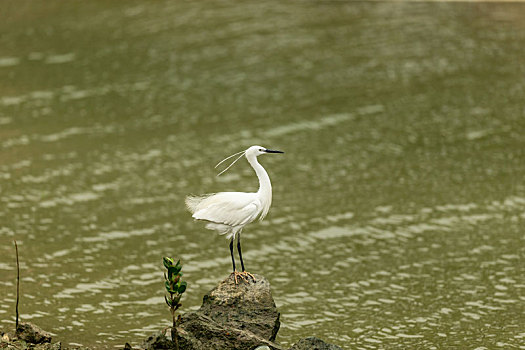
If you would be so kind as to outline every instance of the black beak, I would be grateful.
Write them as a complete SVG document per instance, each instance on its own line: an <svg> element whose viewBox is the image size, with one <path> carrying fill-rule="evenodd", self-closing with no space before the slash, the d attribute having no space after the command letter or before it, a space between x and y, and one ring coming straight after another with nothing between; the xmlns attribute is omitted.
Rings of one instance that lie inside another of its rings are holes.
<svg viewBox="0 0 525 350"><path fill-rule="evenodd" d="M274 150L266 149L265 152L268 153L285 153L282 151Z"/></svg>

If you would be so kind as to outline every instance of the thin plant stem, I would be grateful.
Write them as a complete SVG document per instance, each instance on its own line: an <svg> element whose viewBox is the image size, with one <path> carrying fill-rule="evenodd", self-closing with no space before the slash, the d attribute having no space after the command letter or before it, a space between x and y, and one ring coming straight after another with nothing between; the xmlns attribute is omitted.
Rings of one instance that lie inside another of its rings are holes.
<svg viewBox="0 0 525 350"><path fill-rule="evenodd" d="M15 248L16 252L17 272L17 286L16 301L16 305L15 309L16 313L15 334L18 329L19 319L19 313L18 309L19 303L19 288L20 276L19 261L18 248L16 240L14 240Z"/></svg>
<svg viewBox="0 0 525 350"><path fill-rule="evenodd" d="M175 341L176 337L175 336L175 311L172 307L170 310L172 315L172 329L171 333L172 341Z"/></svg>
<svg viewBox="0 0 525 350"><path fill-rule="evenodd" d="M179 350L178 338L178 334L177 329L178 321L176 317L176 313L177 307L175 307L171 306L170 309L172 316L172 324L171 335L172 341L173 343L174 341L176 350ZM173 303L173 295L171 295L170 298Z"/></svg>
<svg viewBox="0 0 525 350"><path fill-rule="evenodd" d="M176 350L179 350L178 338L177 329L177 324L175 316L175 310L173 310L172 315L173 320L172 337L172 341L176 342L175 343Z"/></svg>

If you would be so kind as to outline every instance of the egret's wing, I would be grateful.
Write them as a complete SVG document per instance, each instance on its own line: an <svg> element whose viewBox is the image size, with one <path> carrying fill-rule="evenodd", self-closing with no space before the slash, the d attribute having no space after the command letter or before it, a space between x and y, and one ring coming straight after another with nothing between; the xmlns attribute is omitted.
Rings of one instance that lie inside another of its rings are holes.
<svg viewBox="0 0 525 350"><path fill-rule="evenodd" d="M194 209L193 216L195 219L208 221L233 226L244 225L254 220L260 212L261 205L255 193L231 192L223 192L203 197L197 204L195 199L191 203Z"/></svg>

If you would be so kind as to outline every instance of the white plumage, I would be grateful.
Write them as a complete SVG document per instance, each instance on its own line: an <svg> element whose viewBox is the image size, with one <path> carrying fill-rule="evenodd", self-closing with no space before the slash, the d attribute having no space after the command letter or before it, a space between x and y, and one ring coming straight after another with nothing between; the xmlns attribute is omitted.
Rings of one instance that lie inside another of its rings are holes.
<svg viewBox="0 0 525 350"><path fill-rule="evenodd" d="M242 267L244 272L244 267L240 245L240 234L244 226L254 221L258 216L261 221L267 215L272 201L272 189L270 179L266 171L257 161L257 156L268 153L282 153L284 152L270 150L260 146L252 146L246 150L238 153L225 159L226 160L236 155L240 156L222 172L227 170L238 160L244 155L254 170L259 180L259 190L253 193L239 192L223 192L198 196L188 196L185 202L194 219L198 220L207 221L206 228L216 231L221 234L225 234L230 241L230 247L234 271L236 274L233 252L233 241L237 238L237 245Z"/></svg>
<svg viewBox="0 0 525 350"><path fill-rule="evenodd" d="M216 230L223 234L228 234L227 238L230 238L237 233L238 229L255 220L255 219L261 211L262 205L256 193L230 192L220 192L222 193L200 196L187 196L186 203L189 209L193 214L194 219L208 221L207 228Z"/></svg>

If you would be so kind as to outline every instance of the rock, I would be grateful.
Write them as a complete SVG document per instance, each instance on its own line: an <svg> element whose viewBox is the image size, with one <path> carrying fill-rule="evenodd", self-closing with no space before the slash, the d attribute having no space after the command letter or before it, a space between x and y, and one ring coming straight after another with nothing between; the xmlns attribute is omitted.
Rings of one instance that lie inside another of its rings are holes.
<svg viewBox="0 0 525 350"><path fill-rule="evenodd" d="M33 324L28 322L19 323L18 328L16 330L16 337L21 340L22 340L28 343L35 344L50 343L52 338L50 334L37 326Z"/></svg>
<svg viewBox="0 0 525 350"><path fill-rule="evenodd" d="M340 347L332 344L329 344L318 338L314 337L308 337L302 339L290 348L289 350L343 350Z"/></svg>
<svg viewBox="0 0 525 350"><path fill-rule="evenodd" d="M55 343L51 343L31 344L26 342L22 340L14 340L16 341L4 342L0 342L0 349L4 349L31 350L61 350L62 348L60 342Z"/></svg>
<svg viewBox="0 0 525 350"><path fill-rule="evenodd" d="M259 336L247 329L241 329L232 327L225 324L220 324L205 315L196 312L185 315L183 318L182 324L179 330L179 342L181 350L220 350L224 349L251 350L264 344L273 350L281 350L281 347L265 338Z"/></svg>
<svg viewBox="0 0 525 350"><path fill-rule="evenodd" d="M180 350L278 350L284 350L274 342L280 326L280 314L277 310L271 293L269 281L261 275L255 275L256 281L251 280L247 281L239 280L239 284L235 285L233 276L231 275L204 296L202 305L199 310L182 315L180 324L177 328L178 340ZM175 349L175 345L171 340L171 328L151 336L143 343L142 347L149 350L158 349ZM301 340L289 350L343 350L339 347L325 342L315 337L310 337Z"/></svg>
<svg viewBox="0 0 525 350"><path fill-rule="evenodd" d="M248 330L257 335L267 340L274 341L280 326L280 313L277 311L275 303L271 294L270 285L267 279L259 275L255 275L256 283L249 279L249 282L239 281L239 285L235 285L233 276L226 279L204 296L202 305L199 312L220 324L235 328Z"/></svg>
<svg viewBox="0 0 525 350"><path fill-rule="evenodd" d="M61 343L59 342L55 343L45 343L33 345L35 346L30 348L33 350L61 350Z"/></svg>
<svg viewBox="0 0 525 350"><path fill-rule="evenodd" d="M280 327L279 315L272 297L269 283L263 276L255 275L256 281L247 281L239 280L239 284L235 285L233 276L231 275L204 296L202 305L198 311L186 313L182 317L180 325L177 329L179 345L181 350L221 350L225 349L252 350L259 346L266 346L273 350L281 350L282 348L273 342ZM143 346L147 349L172 349L174 345L170 338L168 330L168 335L157 334L147 339Z"/></svg>
<svg viewBox="0 0 525 350"><path fill-rule="evenodd" d="M163 331L162 331L148 337L143 343L141 347L141 348L150 350L157 349L175 349L175 344L171 341L172 340L167 338Z"/></svg>
<svg viewBox="0 0 525 350"><path fill-rule="evenodd" d="M62 350L61 342L51 343L51 337L49 333L44 331L34 324L28 323L20 323L17 329L16 336L8 333L1 333L0 342L0 349L18 349L23 350L27 349L36 350Z"/></svg>
<svg viewBox="0 0 525 350"><path fill-rule="evenodd" d="M11 339L12 337L13 339L13 336L7 333L1 332L0 335L0 342L3 342L8 343Z"/></svg>

